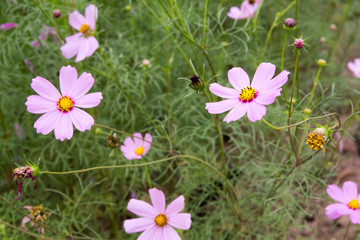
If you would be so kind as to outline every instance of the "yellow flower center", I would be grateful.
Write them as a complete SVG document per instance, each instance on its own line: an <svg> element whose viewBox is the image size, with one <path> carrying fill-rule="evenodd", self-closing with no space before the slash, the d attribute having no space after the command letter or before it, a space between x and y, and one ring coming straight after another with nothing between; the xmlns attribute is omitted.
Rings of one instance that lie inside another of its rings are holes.
<svg viewBox="0 0 360 240"><path fill-rule="evenodd" d="M355 199L351 200L348 204L348 207L354 210L355 210L359 209L360 205L357 199Z"/></svg>
<svg viewBox="0 0 360 240"><path fill-rule="evenodd" d="M80 32L84 34L85 36L87 34L90 28L90 26L86 24L82 24L80 28Z"/></svg>
<svg viewBox="0 0 360 240"><path fill-rule="evenodd" d="M162 227L166 225L167 223L167 219L165 215L163 214L159 214L159 215L155 217L155 222L157 226Z"/></svg>
<svg viewBox="0 0 360 240"><path fill-rule="evenodd" d="M70 97L66 96L62 96L57 102L58 109L63 112L67 112L71 110L72 110L74 103L74 102Z"/></svg>
<svg viewBox="0 0 360 240"><path fill-rule="evenodd" d="M135 154L140 155L142 155L144 151L144 147L139 147L135 150Z"/></svg>
<svg viewBox="0 0 360 240"><path fill-rule="evenodd" d="M242 88L240 93L239 96L240 100L243 102L251 102L257 95L257 93L255 89L250 86L251 87Z"/></svg>
<svg viewBox="0 0 360 240"><path fill-rule="evenodd" d="M326 140L323 134L316 132L312 132L308 134L306 142L311 150L317 150L319 148L323 151L325 151L323 147L324 143L325 145L325 140Z"/></svg>

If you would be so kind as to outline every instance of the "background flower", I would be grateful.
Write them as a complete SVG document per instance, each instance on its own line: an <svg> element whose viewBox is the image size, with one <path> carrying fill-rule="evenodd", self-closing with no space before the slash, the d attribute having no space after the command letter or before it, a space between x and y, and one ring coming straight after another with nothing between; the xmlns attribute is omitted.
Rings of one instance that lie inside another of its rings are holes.
<svg viewBox="0 0 360 240"><path fill-rule="evenodd" d="M348 62L347 65L348 69L353 73L355 77L360 78L360 58L356 58L355 60L354 58L354 62Z"/></svg>
<svg viewBox="0 0 360 240"><path fill-rule="evenodd" d="M142 157L146 155L146 154L150 148L152 140L152 136L148 133L145 134L145 141L142 137L141 133L134 133L133 135L133 139L130 137L126 138L124 142L124 145L121 146L121 150L126 158L129 160L137 159L141 159Z"/></svg>

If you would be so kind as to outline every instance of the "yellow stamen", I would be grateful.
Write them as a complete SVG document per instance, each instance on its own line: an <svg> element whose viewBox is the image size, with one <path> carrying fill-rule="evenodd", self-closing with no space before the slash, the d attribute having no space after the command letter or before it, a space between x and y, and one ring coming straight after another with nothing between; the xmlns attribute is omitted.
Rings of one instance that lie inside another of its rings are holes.
<svg viewBox="0 0 360 240"><path fill-rule="evenodd" d="M326 138L325 137L323 134L316 132L310 132L307 137L306 144L308 144L310 149L313 150L317 150L319 147L323 152L325 151L323 147L323 146L325 143Z"/></svg>
<svg viewBox="0 0 360 240"><path fill-rule="evenodd" d="M72 110L74 103L72 99L70 97L66 96L62 96L57 102L58 109L63 112L67 112L71 110Z"/></svg>
<svg viewBox="0 0 360 240"><path fill-rule="evenodd" d="M166 225L167 223L167 219L165 215L163 214L159 214L159 215L155 217L155 222L157 226L162 227Z"/></svg>
<svg viewBox="0 0 360 240"><path fill-rule="evenodd" d="M251 101L256 97L257 93L255 89L250 86L251 87L242 88L240 93L239 96L240 100L243 102L249 102Z"/></svg>
<svg viewBox="0 0 360 240"><path fill-rule="evenodd" d="M144 151L144 147L139 147L135 150L135 154L140 155L142 155Z"/></svg>
<svg viewBox="0 0 360 240"><path fill-rule="evenodd" d="M90 28L90 26L86 24L82 24L80 28L80 32L84 34L84 35L87 34Z"/></svg>
<svg viewBox="0 0 360 240"><path fill-rule="evenodd" d="M355 199L351 200L348 204L348 207L354 210L355 210L359 209L360 205L357 199Z"/></svg>

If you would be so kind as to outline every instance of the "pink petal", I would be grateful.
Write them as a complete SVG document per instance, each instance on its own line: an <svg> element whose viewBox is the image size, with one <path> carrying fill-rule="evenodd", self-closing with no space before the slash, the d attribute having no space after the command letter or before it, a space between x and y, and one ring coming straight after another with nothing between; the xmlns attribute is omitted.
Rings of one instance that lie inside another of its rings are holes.
<svg viewBox="0 0 360 240"><path fill-rule="evenodd" d="M255 90L261 92L262 91L267 93L268 92L272 92L279 88L280 88L286 83L288 79L288 75L291 73L285 70L284 70L276 76L276 77L269 81L264 85L257 89L256 87Z"/></svg>
<svg viewBox="0 0 360 240"><path fill-rule="evenodd" d="M138 240L164 240L161 236L161 239L156 237L160 234L158 233L162 231L162 228L159 227L155 224L154 224L143 232L137 239ZM166 239L169 240L171 239Z"/></svg>
<svg viewBox="0 0 360 240"><path fill-rule="evenodd" d="M262 105L268 105L273 103L278 95L277 92L273 91L275 92L271 92L265 93L259 92L258 96L254 99L254 101Z"/></svg>
<svg viewBox="0 0 360 240"><path fill-rule="evenodd" d="M145 230L153 225L154 225L154 219L152 218L134 218L136 219L125 220L124 223L124 228L126 233L133 233L145 231Z"/></svg>
<svg viewBox="0 0 360 240"><path fill-rule="evenodd" d="M40 234L44 234L44 227L40 227L42 226L38 227L38 231Z"/></svg>
<svg viewBox="0 0 360 240"><path fill-rule="evenodd" d="M41 96L47 99L55 101L58 101L61 96L57 89L55 88L53 84L52 84L47 80L39 76L36 76L38 77L32 79L31 88L32 86L33 90Z"/></svg>
<svg viewBox="0 0 360 240"><path fill-rule="evenodd" d="M38 95L29 95L25 104L27 107L27 111L31 112L29 113L39 114L51 111L57 109L57 104L55 101L51 100L49 100Z"/></svg>
<svg viewBox="0 0 360 240"><path fill-rule="evenodd" d="M143 201L135 199L131 199L128 204L127 207L128 210L133 213L137 215L142 217L155 218L159 213L154 207L147 203Z"/></svg>
<svg viewBox="0 0 360 240"><path fill-rule="evenodd" d="M254 122L258 120L261 120L262 118L266 113L266 107L263 105L259 104L254 101L252 102L250 102L247 109L247 115L250 121Z"/></svg>
<svg viewBox="0 0 360 240"><path fill-rule="evenodd" d="M22 228L26 230L27 232L28 230L28 229L25 224L29 222L30 221L32 220L28 217L26 215L22 220Z"/></svg>
<svg viewBox="0 0 360 240"><path fill-rule="evenodd" d="M171 226L167 225L166 224L163 228L164 240L181 240L181 239L179 235Z"/></svg>
<svg viewBox="0 0 360 240"><path fill-rule="evenodd" d="M351 181L347 181L343 183L343 187L342 187L344 194L345 200L349 200L347 201L349 202L354 199L357 199L358 195L358 189L356 183L355 183Z"/></svg>
<svg viewBox="0 0 360 240"><path fill-rule="evenodd" d="M147 140L143 142L143 144L144 150L143 155L147 155L146 154L149 150L151 146L152 138L152 136L148 133L145 134L145 140Z"/></svg>
<svg viewBox="0 0 360 240"><path fill-rule="evenodd" d="M71 119L70 114L66 113L61 113L60 116L55 125L54 134L55 132L55 138L61 141L63 141L66 139L70 140L73 135L73 125Z"/></svg>
<svg viewBox="0 0 360 240"><path fill-rule="evenodd" d="M158 212L163 213L165 212L165 203L166 205L165 197L164 193L156 188L153 188L149 190L149 193L151 200L153 206Z"/></svg>
<svg viewBox="0 0 360 240"><path fill-rule="evenodd" d="M236 90L231 88L224 87L216 83L211 83L210 86L209 90L216 95L223 98L238 98L239 96L239 91Z"/></svg>
<svg viewBox="0 0 360 240"><path fill-rule="evenodd" d="M77 40L81 37L82 37L83 34L80 32L78 32L70 36L65 38L66 42L68 42L72 41Z"/></svg>
<svg viewBox="0 0 360 240"><path fill-rule="evenodd" d="M77 81L75 81L71 95L74 99L75 101L83 96L90 90L94 83L94 79L90 73L87 73L85 72L81 74Z"/></svg>
<svg viewBox="0 0 360 240"><path fill-rule="evenodd" d="M242 88L250 86L250 81L248 76L246 72L240 67L236 67L231 69L228 71L228 78L231 84L236 90L241 91Z"/></svg>
<svg viewBox="0 0 360 240"><path fill-rule="evenodd" d="M238 104L240 103L240 100L238 99L226 99L228 100L224 100L217 102L212 102L206 103L206 105L205 109L207 109L210 114L217 114L225 112L233 108Z"/></svg>
<svg viewBox="0 0 360 240"><path fill-rule="evenodd" d="M344 194L342 190L336 185L332 184L333 185L329 185L326 191L327 191L328 195L333 199L339 202L346 204L348 203L347 199L346 199Z"/></svg>
<svg viewBox="0 0 360 240"><path fill-rule="evenodd" d="M247 17L244 12L245 11L241 11L241 9L235 6L233 8L232 6L227 14L227 16L233 19L243 19Z"/></svg>
<svg viewBox="0 0 360 240"><path fill-rule="evenodd" d="M81 25L85 24L86 22L86 21L83 15L78 12L79 11L75 11L71 13L70 12L69 18L69 22L70 26L77 30L80 30Z"/></svg>
<svg viewBox="0 0 360 240"><path fill-rule="evenodd" d="M92 56L94 52L98 49L99 45L98 42L94 36L90 36L87 38L88 44L88 48L87 50L86 57L88 57Z"/></svg>
<svg viewBox="0 0 360 240"><path fill-rule="evenodd" d="M78 54L80 46L82 42L83 38L81 37L77 39L72 39L71 41L67 41L63 46L62 45L60 49L61 51L63 56L67 59L68 59L72 58Z"/></svg>
<svg viewBox="0 0 360 240"><path fill-rule="evenodd" d="M91 130L91 126L94 125L94 120L92 116L86 112L80 109L74 107L71 111L67 113L70 117L73 124L74 124L75 128L82 132L86 130Z"/></svg>
<svg viewBox="0 0 360 240"><path fill-rule="evenodd" d="M335 204L331 204L327 206L325 210L327 215L329 219L336 219L343 215L347 215L351 214L353 210L350 209L345 205L341 203L337 203Z"/></svg>
<svg viewBox="0 0 360 240"><path fill-rule="evenodd" d="M74 106L85 108L89 108L94 107L99 105L102 98L102 93L100 92L96 92L92 93L85 95L78 99L75 99L75 104Z"/></svg>
<svg viewBox="0 0 360 240"><path fill-rule="evenodd" d="M165 215L168 216L173 214L177 214L183 210L185 205L184 200L185 202L185 199L183 195L181 195L178 197L169 204L165 211Z"/></svg>
<svg viewBox="0 0 360 240"><path fill-rule="evenodd" d="M276 68L274 64L268 63L261 63L258 67L253 78L251 86L256 90L258 91L260 89L265 85L271 80L275 73Z"/></svg>
<svg viewBox="0 0 360 240"><path fill-rule="evenodd" d="M190 229L191 223L191 214L187 213L180 213L178 214L172 215L167 217L167 222L172 226L179 229L186 230Z"/></svg>
<svg viewBox="0 0 360 240"><path fill-rule="evenodd" d="M223 121L230 123L231 121L235 121L241 118L245 115L246 111L247 111L248 105L247 103L238 102L236 106L226 115Z"/></svg>
<svg viewBox="0 0 360 240"><path fill-rule="evenodd" d="M37 133L43 133L41 134L46 135L48 134L54 129L57 122L58 118L60 118L62 114L59 110L55 110L48 112L41 116L34 124L34 128L38 129L37 130Z"/></svg>
<svg viewBox="0 0 360 240"><path fill-rule="evenodd" d="M64 96L70 96L71 93L74 85L77 80L78 76L76 68L69 65L68 66L64 67L66 66L61 67L59 77L60 85L60 89L63 97Z"/></svg>
<svg viewBox="0 0 360 240"><path fill-rule="evenodd" d="M135 143L131 137L129 137L125 139L124 143L125 144L121 146L121 150L123 153L124 157L128 159L129 160L137 159L141 159L143 157L140 155L135 154L135 151L137 147L135 144Z"/></svg>
<svg viewBox="0 0 360 240"><path fill-rule="evenodd" d="M75 60L75 62L79 62L85 59L87 55L89 48L89 42L87 38L83 38L79 47L77 56Z"/></svg>
<svg viewBox="0 0 360 240"><path fill-rule="evenodd" d="M358 210L356 211L352 211L354 212L350 213L350 219L353 224L360 224L360 211Z"/></svg>
<svg viewBox="0 0 360 240"><path fill-rule="evenodd" d="M143 144L143 138L141 134L142 133L136 132L138 133L134 133L133 136L133 137L136 147L141 147Z"/></svg>
<svg viewBox="0 0 360 240"><path fill-rule="evenodd" d="M95 30L95 25L98 15L98 10L96 6L92 4L89 4L85 9L85 18L87 22L92 30Z"/></svg>

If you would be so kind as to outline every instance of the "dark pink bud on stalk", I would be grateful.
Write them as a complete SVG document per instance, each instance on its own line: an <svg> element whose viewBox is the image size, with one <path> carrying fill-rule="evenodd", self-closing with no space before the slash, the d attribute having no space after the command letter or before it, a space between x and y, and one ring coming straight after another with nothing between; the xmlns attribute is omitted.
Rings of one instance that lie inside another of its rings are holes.
<svg viewBox="0 0 360 240"><path fill-rule="evenodd" d="M284 23L285 27L290 28L290 29L295 27L296 25L296 21L292 18L289 18L285 19Z"/></svg>
<svg viewBox="0 0 360 240"><path fill-rule="evenodd" d="M295 48L300 49L302 49L304 47L305 43L303 39L302 38L298 38L297 40L296 38L294 44Z"/></svg>
<svg viewBox="0 0 360 240"><path fill-rule="evenodd" d="M61 11L59 9L55 9L53 12L54 19L55 18L60 18L61 16Z"/></svg>

